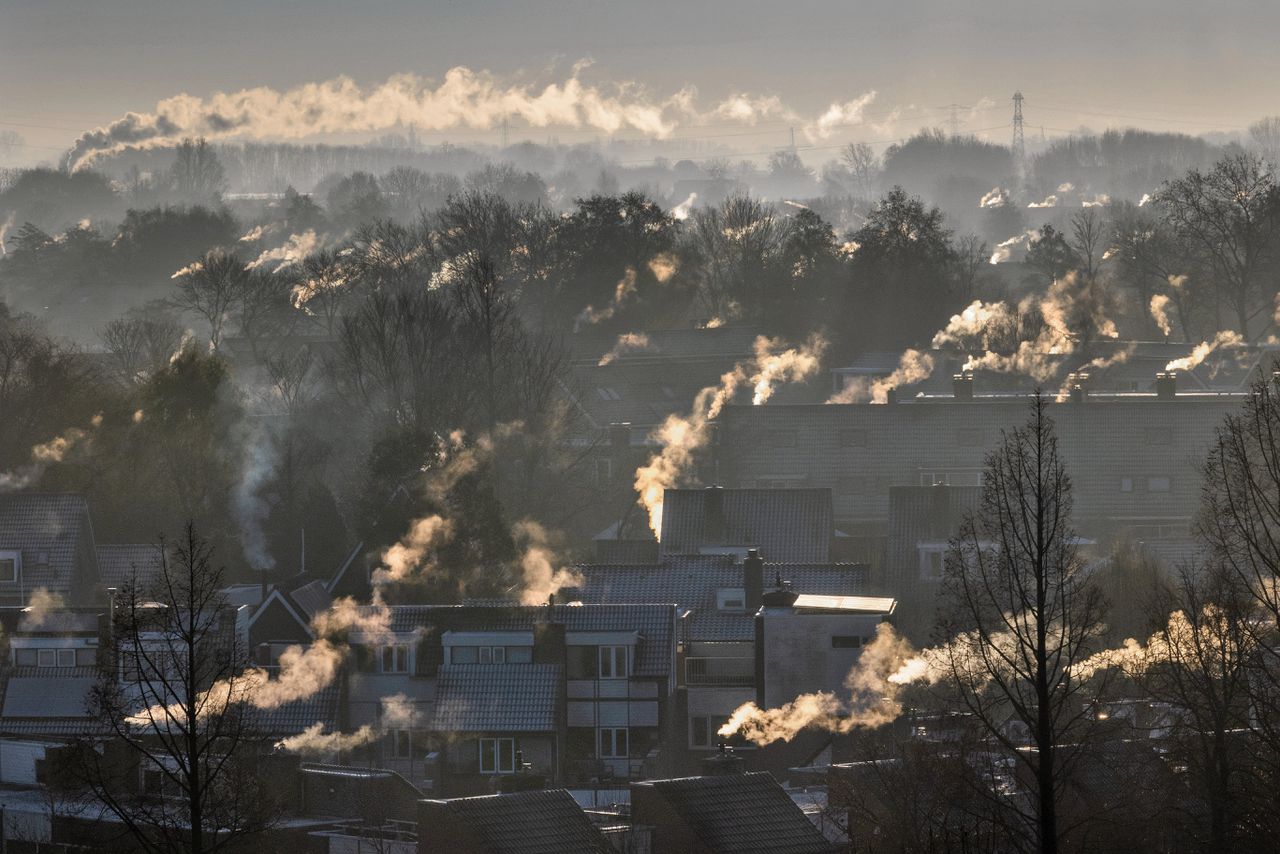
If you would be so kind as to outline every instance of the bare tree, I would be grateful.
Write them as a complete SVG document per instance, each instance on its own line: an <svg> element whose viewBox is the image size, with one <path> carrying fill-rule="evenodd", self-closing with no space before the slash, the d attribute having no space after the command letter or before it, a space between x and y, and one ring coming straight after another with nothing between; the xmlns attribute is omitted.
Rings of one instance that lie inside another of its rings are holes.
<svg viewBox="0 0 1280 854"><path fill-rule="evenodd" d="M1178 711L1168 741L1171 758L1184 766L1208 813L1205 833L1193 833L1205 851L1248 851L1250 788L1257 780L1252 777L1253 761L1247 736L1250 707L1250 679L1258 654L1257 639L1249 629L1253 608L1248 592L1234 575L1215 567L1202 569L1183 568L1176 584L1157 597L1149 610L1158 627L1141 666L1141 683L1151 697L1168 703Z"/></svg>
<svg viewBox="0 0 1280 854"><path fill-rule="evenodd" d="M175 159L170 168L169 179L175 193L184 200L209 204L217 203L227 186L225 171L212 146L205 138L194 139L183 139L175 150Z"/></svg>
<svg viewBox="0 0 1280 854"><path fill-rule="evenodd" d="M864 198L872 198L876 193L880 170L879 160L870 145L863 143L850 143L841 151L841 159L852 179L856 193Z"/></svg>
<svg viewBox="0 0 1280 854"><path fill-rule="evenodd" d="M249 285L250 274L241 260L234 254L214 249L205 254L203 258L176 274L180 290L174 302L180 307L203 318L210 325L210 342L215 350L220 349L226 325L233 311L237 308Z"/></svg>
<svg viewBox="0 0 1280 854"><path fill-rule="evenodd" d="M1101 632L1102 599L1084 579L1071 525L1071 484L1058 453L1056 434L1043 396L1036 394L1028 424L1005 433L998 448L988 455L979 508L963 523L948 552L939 628L950 685L990 738L1026 768L1033 791L1025 805L1013 798L1005 801L1020 819L1011 826L1023 849L1055 854L1069 830L1061 819L1060 801L1087 721L1075 665L1087 657ZM1015 722L1028 733L1031 750L1024 749L1008 723Z"/></svg>
<svg viewBox="0 0 1280 854"><path fill-rule="evenodd" d="M114 359L119 376L124 383L131 384L141 381L168 362L181 345L183 332L181 325L169 315L161 312L133 311L126 316L109 322L99 335L103 344Z"/></svg>
<svg viewBox="0 0 1280 854"><path fill-rule="evenodd" d="M153 573L135 576L114 602L114 667L91 694L90 707L101 728L113 736L104 751L95 743L81 748L83 782L108 811L123 824L139 848L146 851L203 854L228 849L271 825L275 797L256 773L252 759L257 739L247 698L257 683L247 672L247 651L237 635L234 610L223 605L224 571L213 563L210 546L189 523L180 541L158 543ZM139 769L150 784L137 784Z"/></svg>
<svg viewBox="0 0 1280 854"><path fill-rule="evenodd" d="M1218 562L1235 577L1246 592L1255 613L1242 623L1258 653L1248 684L1251 695L1250 726L1262 749L1256 751L1260 769L1270 780L1280 779L1280 630L1280 479L1280 383L1273 374L1256 380L1240 411L1225 418L1205 466L1204 507L1197 527Z"/></svg>
<svg viewBox="0 0 1280 854"><path fill-rule="evenodd" d="M1237 329L1247 339L1252 319L1260 312L1272 310L1271 299L1261 300L1264 285L1280 254L1280 189L1266 164L1254 154L1238 154L1221 159L1208 173L1193 169L1183 178L1167 183L1156 199L1179 238L1192 246L1212 275L1219 298L1235 313Z"/></svg>

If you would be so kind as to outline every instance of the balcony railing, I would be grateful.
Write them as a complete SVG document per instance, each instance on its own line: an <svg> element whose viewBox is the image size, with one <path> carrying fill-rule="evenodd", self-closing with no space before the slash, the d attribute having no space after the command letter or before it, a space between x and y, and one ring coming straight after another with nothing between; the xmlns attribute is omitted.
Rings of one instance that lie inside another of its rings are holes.
<svg viewBox="0 0 1280 854"><path fill-rule="evenodd" d="M749 687L755 685L755 663L753 658L733 657L690 657L685 659L685 684L690 685L705 685Z"/></svg>

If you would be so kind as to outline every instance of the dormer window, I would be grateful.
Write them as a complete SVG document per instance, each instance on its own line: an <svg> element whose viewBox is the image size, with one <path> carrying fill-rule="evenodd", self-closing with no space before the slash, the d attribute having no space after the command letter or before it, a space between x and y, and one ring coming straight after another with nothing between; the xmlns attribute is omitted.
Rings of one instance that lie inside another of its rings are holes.
<svg viewBox="0 0 1280 854"><path fill-rule="evenodd" d="M736 612L741 612L745 611L745 590L741 588L730 588L717 591L717 609L721 611Z"/></svg>
<svg viewBox="0 0 1280 854"><path fill-rule="evenodd" d="M17 583L21 565L21 552L15 551L0 550L0 583Z"/></svg>

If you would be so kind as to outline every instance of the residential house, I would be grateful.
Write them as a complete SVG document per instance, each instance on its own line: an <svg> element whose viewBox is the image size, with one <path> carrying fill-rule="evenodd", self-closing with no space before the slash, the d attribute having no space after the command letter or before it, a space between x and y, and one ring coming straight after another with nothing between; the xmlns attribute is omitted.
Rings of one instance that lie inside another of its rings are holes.
<svg viewBox="0 0 1280 854"><path fill-rule="evenodd" d="M492 792L504 776L528 769L549 781L589 787L614 785L656 771L667 759L675 683L675 610L673 605L518 605L392 606L389 631L376 635L352 634L356 663L347 680L347 726L379 726L385 737L353 758L395 770L422 787L446 795Z"/></svg>
<svg viewBox="0 0 1280 854"><path fill-rule="evenodd" d="M419 803L418 825L420 853L448 851L452 854L611 854L615 851L570 794L563 790L540 790L446 800L424 800Z"/></svg>
<svg viewBox="0 0 1280 854"><path fill-rule="evenodd" d="M95 541L87 503L82 496L72 494L30 493L0 494L0 605L26 605L35 591L42 590L60 597L65 604L75 606L101 603L104 597L99 573Z"/></svg>
<svg viewBox="0 0 1280 854"><path fill-rule="evenodd" d="M893 404L728 406L718 418L717 470L724 484L741 488L773 486L831 488L835 523L842 531L886 533L893 486L979 486L987 454L998 445L1002 431L1024 424L1030 412L1027 396L951 395L900 399ZM1185 538L1200 502L1200 466L1223 419L1242 403L1241 395L1222 393L1176 393L1167 386L1158 394L1089 394L1048 407L1057 429L1060 454L1072 479L1076 524L1081 533L1094 539L1116 532L1143 540Z"/></svg>
<svg viewBox="0 0 1280 854"><path fill-rule="evenodd" d="M769 773L750 772L641 782L631 785L631 817L633 824L652 826L652 845L655 852L688 852L694 854L831 854L842 849L825 837Z"/></svg>

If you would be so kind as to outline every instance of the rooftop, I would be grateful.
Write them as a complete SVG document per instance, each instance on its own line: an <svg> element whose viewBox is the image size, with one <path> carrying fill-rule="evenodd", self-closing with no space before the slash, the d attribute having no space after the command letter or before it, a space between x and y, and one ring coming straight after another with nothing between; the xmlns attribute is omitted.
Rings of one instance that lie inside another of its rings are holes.
<svg viewBox="0 0 1280 854"><path fill-rule="evenodd" d="M547 664L501 664L480 666L443 666L439 668L435 708L431 728L441 732L547 732L556 730L559 711L559 692L562 670L560 666Z"/></svg>
<svg viewBox="0 0 1280 854"><path fill-rule="evenodd" d="M611 849L570 794L564 790L542 790L508 794L422 802L420 837L426 851L433 842L462 838L474 843L468 850L480 850L497 854L607 854ZM432 840L433 829L440 834L438 840Z"/></svg>

